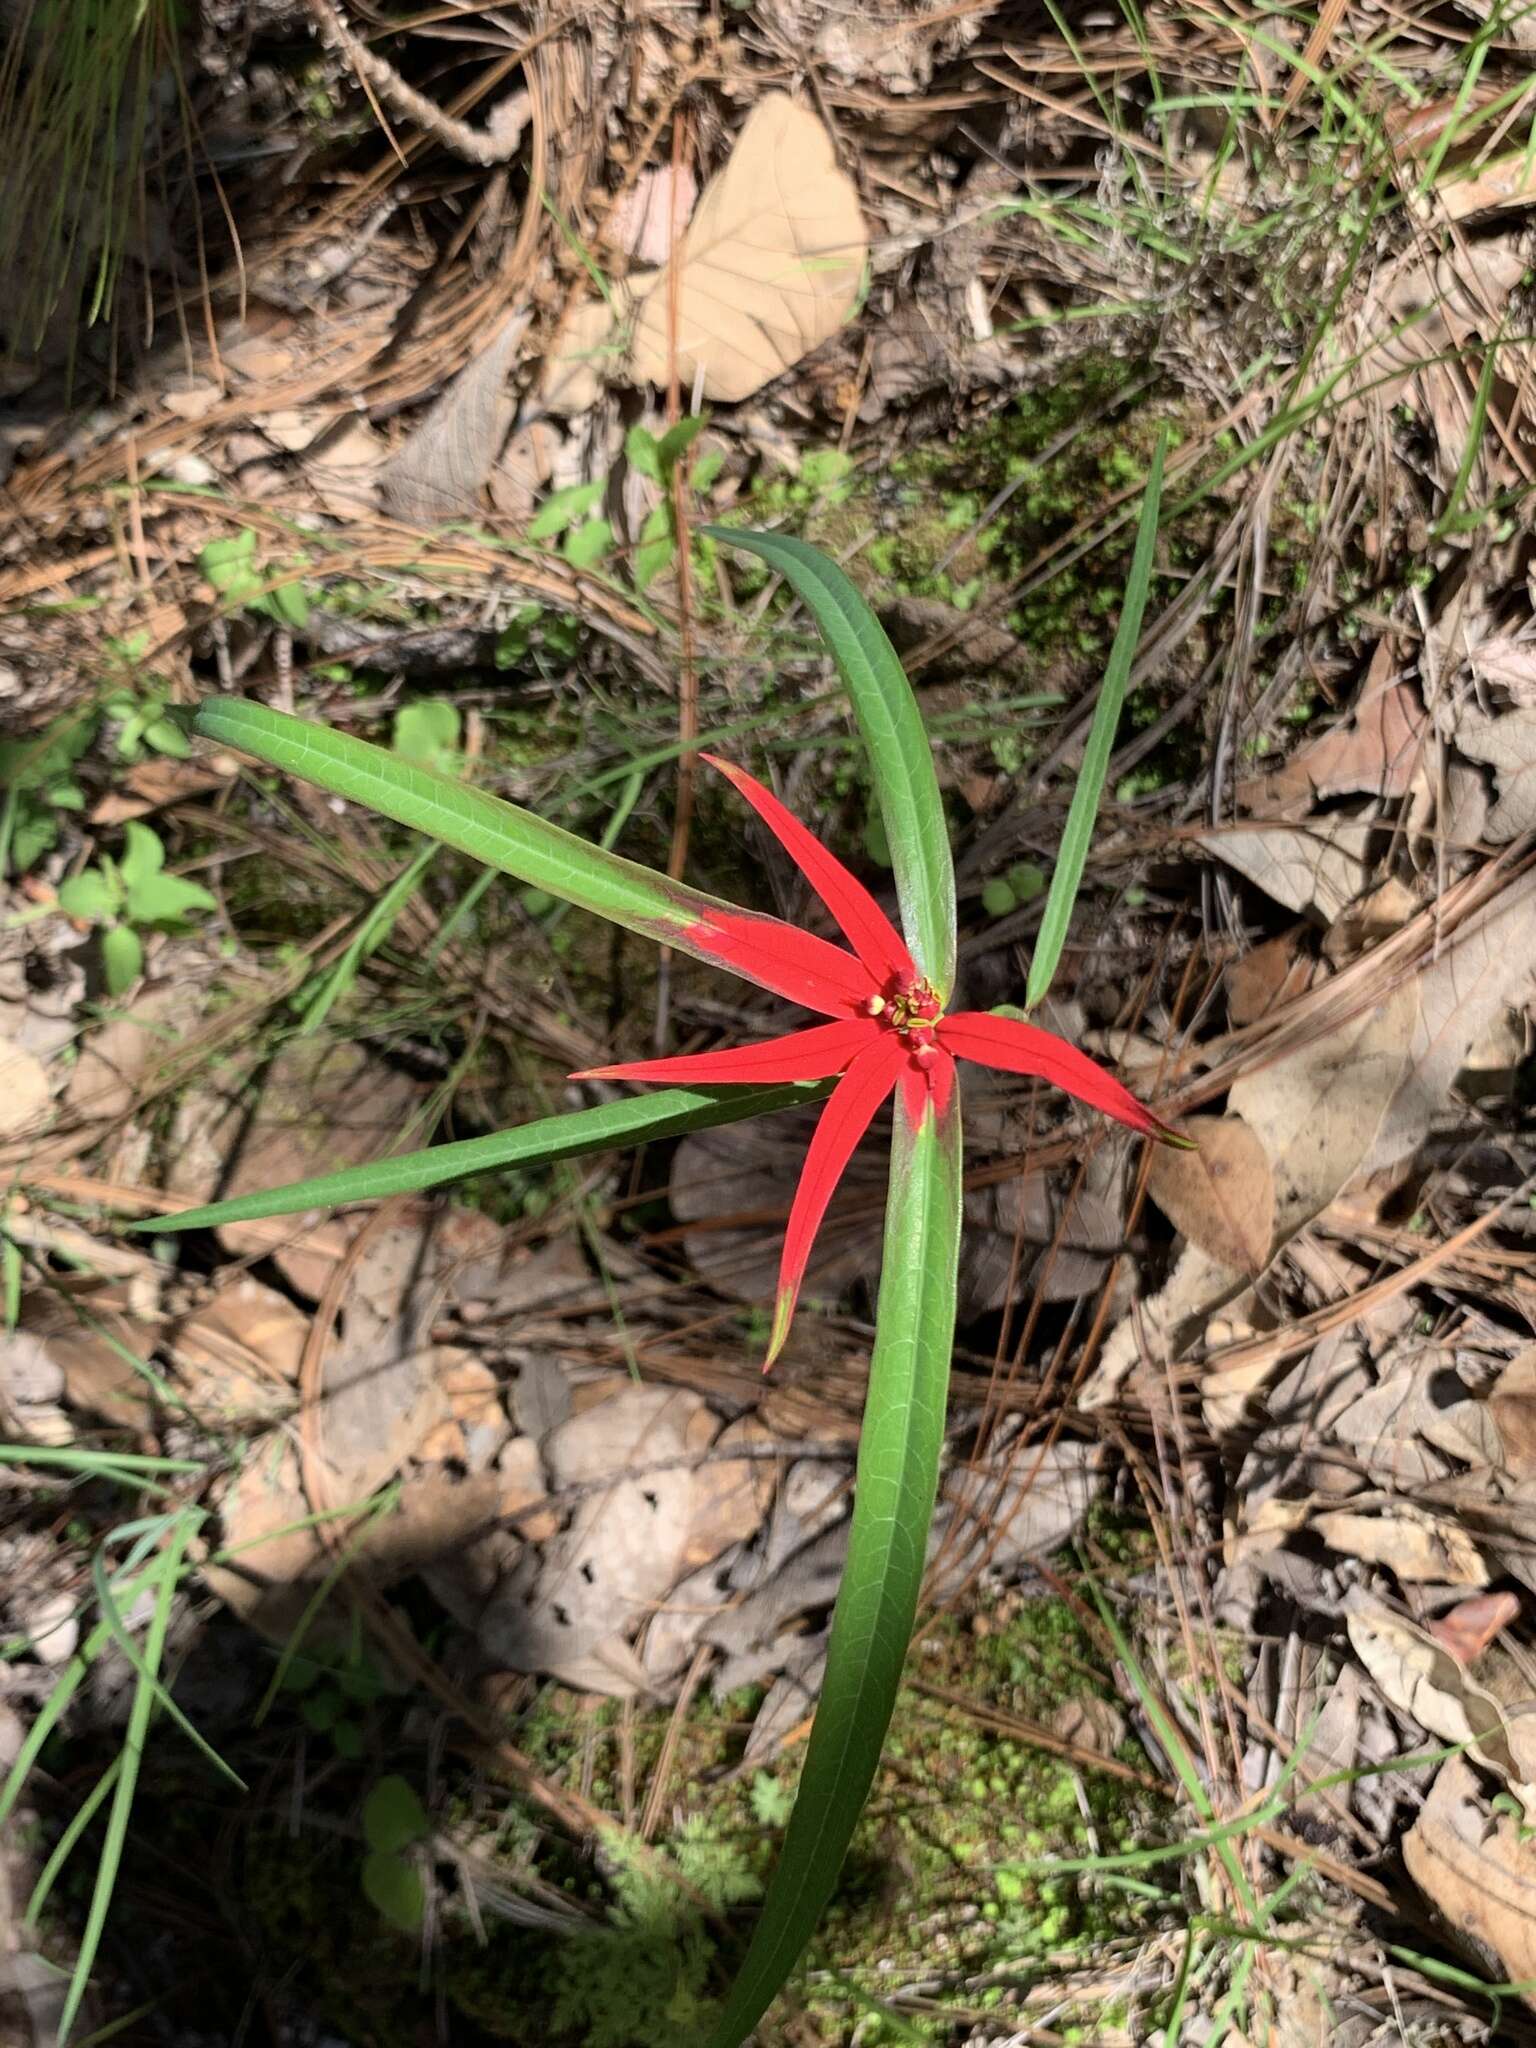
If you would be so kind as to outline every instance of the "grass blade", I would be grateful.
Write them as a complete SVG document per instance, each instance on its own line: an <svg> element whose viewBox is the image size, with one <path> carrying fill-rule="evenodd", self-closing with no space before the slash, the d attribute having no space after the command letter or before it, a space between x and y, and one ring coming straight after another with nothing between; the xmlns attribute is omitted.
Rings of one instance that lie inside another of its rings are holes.
<svg viewBox="0 0 1536 2048"><path fill-rule="evenodd" d="M786 579L814 616L846 687L871 762L875 790L888 841L905 938L920 969L943 995L952 991L956 965L955 889L946 821L928 737L913 692L895 652L871 608L842 570L814 547L785 535L710 526L701 529L717 541L755 554Z"/></svg>
<svg viewBox="0 0 1536 2048"><path fill-rule="evenodd" d="M877 1327L859 1456L849 1554L834 1617L823 1691L783 1849L748 1951L708 2048L738 2048L783 1985L828 1903L876 1771L903 1669L920 1591L936 1490L954 1329L962 1179L958 1095L941 1121L929 1114L914 1133L898 1093Z"/></svg>
<svg viewBox="0 0 1536 2048"><path fill-rule="evenodd" d="M1063 834L1027 982L1025 1007L1034 1008L1048 993L1058 967L1083 876L1150 589L1168 434L1165 426L1154 451L1120 617Z"/></svg>
<svg viewBox="0 0 1536 2048"><path fill-rule="evenodd" d="M827 1093L831 1083L781 1085L769 1088L673 1088L539 1120L506 1131L365 1164L167 1216L136 1221L127 1227L143 1233L203 1228L415 1192L513 1164L557 1160L691 1132L818 1101Z"/></svg>
<svg viewBox="0 0 1536 2048"><path fill-rule="evenodd" d="M155 1680L163 1654L183 1553L200 1516L182 1517L176 1524L156 1570L156 1601L146 1632L143 1655L126 1726L116 1782L87 1917L58 2028L58 2043L66 2043L82 2002L99 1947L122 1856L155 1696Z"/></svg>

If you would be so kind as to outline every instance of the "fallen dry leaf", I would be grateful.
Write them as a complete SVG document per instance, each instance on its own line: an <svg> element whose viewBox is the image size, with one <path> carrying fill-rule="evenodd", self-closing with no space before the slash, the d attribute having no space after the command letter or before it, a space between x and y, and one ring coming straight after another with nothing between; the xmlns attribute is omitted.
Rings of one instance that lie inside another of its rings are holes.
<svg viewBox="0 0 1536 2048"><path fill-rule="evenodd" d="M1147 1187L1153 1199L1182 1234L1222 1263L1256 1278L1268 1262L1275 1220L1274 1176L1262 1141L1239 1117L1187 1117L1180 1125L1180 1134L1193 1140L1199 1149L1191 1152L1169 1146L1154 1148Z"/></svg>
<svg viewBox="0 0 1536 2048"><path fill-rule="evenodd" d="M274 1418L294 1407L299 1370L309 1326L308 1319L287 1297L242 1273L221 1287L212 1300L184 1320L174 1331L171 1347L187 1406L200 1421L223 1424Z"/></svg>
<svg viewBox="0 0 1536 2048"><path fill-rule="evenodd" d="M10 1138L37 1127L46 1115L51 1099L51 1090L47 1072L40 1059L8 1038L0 1038L0 1138Z"/></svg>
<svg viewBox="0 0 1536 2048"><path fill-rule="evenodd" d="M1536 1345L1524 1348L1504 1368L1488 1396L1487 1404L1498 1435L1503 1466L1517 1481L1536 1477Z"/></svg>
<svg viewBox="0 0 1536 2048"><path fill-rule="evenodd" d="M614 339L615 317L607 302L601 298L581 298L571 306L548 347L540 380L539 397L546 412L571 419L587 412L601 396L605 374L617 368L621 354Z"/></svg>
<svg viewBox="0 0 1536 2048"><path fill-rule="evenodd" d="M1463 754L1494 769L1498 795L1482 830L1491 842L1502 844L1530 830L1536 823L1536 712L1517 707L1493 716L1466 700L1458 707L1454 730L1455 744Z"/></svg>
<svg viewBox="0 0 1536 2048"><path fill-rule="evenodd" d="M1325 826L1240 825L1196 835L1196 841L1288 909L1314 914L1330 925L1345 906L1364 889L1371 875L1365 855L1372 829L1370 824L1339 822Z"/></svg>
<svg viewBox="0 0 1536 2048"><path fill-rule="evenodd" d="M690 166L667 164L644 170L606 222L601 241L647 267L659 266L669 258L675 238L691 218L698 193L697 181Z"/></svg>
<svg viewBox="0 0 1536 2048"><path fill-rule="evenodd" d="M1478 676L1503 688L1515 706L1521 709L1536 708L1536 640L1512 634L1500 634L1487 637L1467 650L1467 661Z"/></svg>
<svg viewBox="0 0 1536 2048"><path fill-rule="evenodd" d="M1386 1564L1401 1582L1486 1587L1492 1574L1476 1545L1457 1522L1404 1505L1375 1515L1341 1510L1316 1515L1311 1525L1315 1533L1336 1550L1369 1562Z"/></svg>
<svg viewBox="0 0 1536 2048"><path fill-rule="evenodd" d="M784 93L768 93L757 102L740 131L728 162L706 188L680 247L640 297L630 357L637 378L664 386L674 367L669 338L675 300L677 374L685 391L701 379L703 396L716 401L740 402L793 365L837 331L855 304L869 248L854 184L838 166L829 133L816 115Z"/></svg>
<svg viewBox="0 0 1536 2048"><path fill-rule="evenodd" d="M407 522L428 526L476 515L479 491L487 480L512 423L516 407L507 387L509 374L530 322L530 313L521 310L510 314L485 348L461 369L431 406L424 418L379 472L378 483L386 509Z"/></svg>
<svg viewBox="0 0 1536 2048"><path fill-rule="evenodd" d="M1494 1695L1471 1678L1452 1655L1424 1630L1377 1603L1366 1601L1345 1616L1350 1642L1387 1701L1428 1732L1449 1743L1468 1744L1468 1753L1504 1781L1529 1813L1536 1812L1536 1715L1508 1715Z"/></svg>
<svg viewBox="0 0 1536 2048"><path fill-rule="evenodd" d="M1280 1008L1311 985L1315 965L1302 951L1297 935L1299 928L1263 942L1227 967L1223 976L1230 1022L1239 1029Z"/></svg>
<svg viewBox="0 0 1536 2048"><path fill-rule="evenodd" d="M781 1466L770 1458L758 1457L700 1463L693 1475L693 1497L682 1565L689 1571L709 1563L734 1544L747 1541L756 1533L771 1508ZM738 1446L765 1446L773 1441L770 1433L755 1416L747 1415L725 1427L711 1449L716 1453Z"/></svg>
<svg viewBox="0 0 1536 2048"><path fill-rule="evenodd" d="M1274 804L1289 804L1348 793L1398 798L1408 792L1421 767L1428 722L1414 685L1396 678L1397 650L1385 640L1377 648L1352 717L1336 725L1303 747L1277 770L1239 788L1238 802L1263 814Z"/></svg>
<svg viewBox="0 0 1536 2048"><path fill-rule="evenodd" d="M1403 1840L1403 1854L1409 1875L1466 1943L1492 1980L1528 1984L1536 1977L1536 1842L1511 1814L1494 1815L1466 1758L1454 1757L1443 1764L1418 1819ZM1527 2005L1536 2004L1536 1995L1522 1993Z"/></svg>
<svg viewBox="0 0 1536 2048"><path fill-rule="evenodd" d="M1521 1606L1517 1595L1507 1592L1478 1595L1460 1603L1451 1611L1426 1623L1427 1632L1464 1667L1469 1666L1490 1646L1500 1632L1518 1618Z"/></svg>

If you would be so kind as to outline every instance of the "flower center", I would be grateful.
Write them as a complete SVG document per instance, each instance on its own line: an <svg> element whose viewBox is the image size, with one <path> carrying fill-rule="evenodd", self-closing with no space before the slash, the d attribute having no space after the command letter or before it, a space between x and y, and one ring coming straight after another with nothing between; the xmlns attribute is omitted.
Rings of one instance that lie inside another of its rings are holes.
<svg viewBox="0 0 1536 2048"><path fill-rule="evenodd" d="M942 1002L927 978L914 977L897 985L888 996L871 996L866 1007L869 1015L879 1018L883 1025L896 1031L919 1058L932 1056L934 1037L933 1025L942 1013Z"/></svg>

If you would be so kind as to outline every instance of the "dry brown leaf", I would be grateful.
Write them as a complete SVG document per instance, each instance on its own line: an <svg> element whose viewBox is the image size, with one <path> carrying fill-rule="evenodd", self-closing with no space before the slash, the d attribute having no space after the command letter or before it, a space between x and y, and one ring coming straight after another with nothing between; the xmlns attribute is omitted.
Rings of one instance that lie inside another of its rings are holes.
<svg viewBox="0 0 1536 2048"><path fill-rule="evenodd" d="M683 1559L684 1568L691 1571L712 1561L733 1544L747 1541L755 1534L772 1505L780 1469L778 1462L762 1457L702 1463L694 1474L693 1502ZM748 1415L727 1426L712 1447L716 1453L738 1445L765 1446L773 1441L770 1433L755 1416Z"/></svg>
<svg viewBox="0 0 1536 2048"><path fill-rule="evenodd" d="M1353 715L1302 748L1278 770L1238 789L1238 802L1264 813L1273 805L1350 793L1397 797L1407 793L1420 769L1428 723L1416 690L1410 683L1395 679L1395 648L1386 640L1378 646Z"/></svg>
<svg viewBox="0 0 1536 2048"><path fill-rule="evenodd" d="M1491 1979L1529 1984L1536 1976L1536 1842L1511 1814L1492 1814L1473 1770L1464 1757L1451 1758L1441 1769L1417 1820L1403 1840L1403 1856L1411 1878L1468 1945ZM1524 1993L1526 2004L1536 2004L1536 1994Z"/></svg>
<svg viewBox="0 0 1536 2048"><path fill-rule="evenodd" d="M1536 1477L1536 1346L1528 1346L1506 1365L1488 1396L1488 1405L1499 1439L1503 1465L1512 1476L1521 1481Z"/></svg>
<svg viewBox="0 0 1536 2048"><path fill-rule="evenodd" d="M387 442L364 416L357 416L307 450L301 467L323 508L333 517L346 522L377 510L381 494L381 470L389 451Z"/></svg>
<svg viewBox="0 0 1536 2048"><path fill-rule="evenodd" d="M1268 1262L1275 1220L1274 1177L1262 1142L1240 1118L1190 1117L1181 1122L1180 1133L1196 1142L1195 1152L1162 1145L1154 1149L1147 1186L1153 1199L1182 1234L1222 1263L1256 1278Z"/></svg>
<svg viewBox="0 0 1536 2048"><path fill-rule="evenodd" d="M697 181L690 166L667 164L644 170L606 222L601 240L648 268L667 262L676 236L688 225L698 194Z"/></svg>
<svg viewBox="0 0 1536 2048"><path fill-rule="evenodd" d="M0 1038L0 1138L10 1138L37 1127L43 1120L50 1106L51 1090L48 1075L40 1059L8 1038Z"/></svg>
<svg viewBox="0 0 1536 2048"><path fill-rule="evenodd" d="M1313 964L1300 949L1296 929L1260 944L1227 967L1223 977L1230 1020L1234 1027L1241 1028L1279 1008L1311 986Z"/></svg>
<svg viewBox="0 0 1536 2048"><path fill-rule="evenodd" d="M511 313L489 344L458 372L411 434L379 472L378 482L386 509L406 522L428 526L476 515L478 499L512 423L516 405L507 389L508 376L532 317L525 310Z"/></svg>
<svg viewBox="0 0 1536 2048"><path fill-rule="evenodd" d="M605 375L617 368L620 358L614 335L616 322L613 311L603 298L581 298L571 306L549 346L540 380L539 395L546 412L571 419L588 411L601 395Z"/></svg>
<svg viewBox="0 0 1536 2048"><path fill-rule="evenodd" d="M1519 1618L1520 1599L1510 1591L1479 1595L1460 1603L1454 1609L1426 1623L1427 1632L1465 1668L1486 1651L1500 1632Z"/></svg>
<svg viewBox="0 0 1536 2048"><path fill-rule="evenodd" d="M854 184L838 166L830 136L816 115L784 93L769 93L757 102L738 136L729 160L705 190L680 248L640 298L630 358L637 378L664 386L675 367L669 337L675 300L677 374L685 391L701 379L703 396L716 401L739 402L795 364L838 330L856 302L869 246Z"/></svg>
<svg viewBox="0 0 1536 2048"><path fill-rule="evenodd" d="M1311 1526L1333 1549L1366 1561L1388 1565L1400 1582L1481 1587L1488 1585L1491 1573L1475 1543L1456 1522L1404 1505L1376 1515L1340 1510L1316 1515Z"/></svg>
<svg viewBox="0 0 1536 2048"><path fill-rule="evenodd" d="M167 805L195 798L223 785L237 768L234 757L224 752L189 761L154 755L130 766L88 813L92 824L112 825L143 816Z"/></svg>
<svg viewBox="0 0 1536 2048"><path fill-rule="evenodd" d="M1494 769L1499 794L1482 830L1490 841L1501 844L1521 835L1536 826L1536 712L1517 707L1493 716L1469 700L1458 708L1455 726L1455 744L1463 754Z"/></svg>
<svg viewBox="0 0 1536 2048"><path fill-rule="evenodd" d="M1350 1641L1385 1698L1427 1732L1447 1742L1469 1745L1468 1753L1507 1784L1529 1813L1536 1812L1536 1715L1508 1715L1492 1693L1472 1679L1451 1654L1422 1629L1376 1602L1364 1602L1345 1617Z"/></svg>
<svg viewBox="0 0 1536 2048"><path fill-rule="evenodd" d="M59 1332L48 1339L49 1350L64 1374L68 1405L124 1427L144 1430L149 1420L151 1379L130 1361L147 1366L159 1334L154 1327L105 1310L94 1310L93 1328Z"/></svg>
<svg viewBox="0 0 1536 2048"><path fill-rule="evenodd" d="M544 1462L552 1488L592 1487L575 1505L567 1528L534 1554L488 1604L479 1632L482 1650L504 1668L544 1672L572 1684L621 1696L645 1686L645 1675L628 1641L633 1628L666 1597L681 1575L693 1510L694 1474L688 1460L704 1448L716 1425L699 1397L685 1390L631 1386L558 1426L544 1442Z"/></svg>
<svg viewBox="0 0 1536 2048"><path fill-rule="evenodd" d="M181 1376L182 1392L194 1417L219 1424L251 1420L271 1420L294 1406L299 1369L309 1325L307 1317L285 1296L242 1273L223 1286L213 1299L179 1324L172 1341L173 1356Z"/></svg>
<svg viewBox="0 0 1536 2048"><path fill-rule="evenodd" d="M1330 925L1346 905L1365 888L1370 876L1366 852L1372 828L1369 824L1331 822L1326 826L1241 825L1196 835L1196 841L1288 909L1317 915Z"/></svg>
<svg viewBox="0 0 1536 2048"><path fill-rule="evenodd" d="M1434 207L1452 221L1461 221L1494 211L1527 206L1536 195L1536 159L1527 148L1486 163L1479 163L1462 170L1443 171L1436 181L1433 192Z"/></svg>
<svg viewBox="0 0 1536 2048"><path fill-rule="evenodd" d="M1511 634L1492 635L1468 649L1467 658L1474 672L1485 681L1493 682L1507 691L1513 704L1522 709L1536 708L1536 640Z"/></svg>
<svg viewBox="0 0 1536 2048"><path fill-rule="evenodd" d="M179 982L164 982L145 988L129 1006L86 1034L65 1090L64 1105L74 1116L111 1119L126 1115L133 1106L140 1081L172 1050L179 1035L189 1029L201 1004L202 992Z"/></svg>

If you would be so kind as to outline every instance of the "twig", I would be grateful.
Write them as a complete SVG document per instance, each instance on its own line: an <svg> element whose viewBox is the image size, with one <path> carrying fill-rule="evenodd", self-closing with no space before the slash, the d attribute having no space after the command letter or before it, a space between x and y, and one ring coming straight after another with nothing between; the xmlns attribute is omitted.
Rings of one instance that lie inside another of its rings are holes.
<svg viewBox="0 0 1536 2048"><path fill-rule="evenodd" d="M395 112L417 123L453 152L475 165L488 168L508 162L519 146L531 112L531 99L526 89L512 93L491 112L484 130L476 129L444 112L405 80L389 62L361 42L330 0L307 0L319 24L322 40L343 52L365 85L372 85Z"/></svg>

